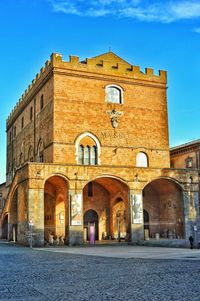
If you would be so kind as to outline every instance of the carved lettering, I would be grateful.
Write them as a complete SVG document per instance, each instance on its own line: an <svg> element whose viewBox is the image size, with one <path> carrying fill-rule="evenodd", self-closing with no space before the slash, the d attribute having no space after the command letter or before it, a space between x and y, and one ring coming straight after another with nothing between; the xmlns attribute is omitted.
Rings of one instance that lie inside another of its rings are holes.
<svg viewBox="0 0 200 301"><path fill-rule="evenodd" d="M104 132L100 132L100 138L101 140L116 139L122 140L123 139L129 139L129 135L128 133L120 132L113 132L108 131Z"/></svg>

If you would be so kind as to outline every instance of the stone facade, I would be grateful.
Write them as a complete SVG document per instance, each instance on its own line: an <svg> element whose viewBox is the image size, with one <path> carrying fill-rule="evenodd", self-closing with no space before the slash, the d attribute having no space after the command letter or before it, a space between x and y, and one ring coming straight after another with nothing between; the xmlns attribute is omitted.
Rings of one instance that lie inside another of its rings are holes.
<svg viewBox="0 0 200 301"><path fill-rule="evenodd" d="M173 147L170 150L170 164L172 168L176 168L193 169L200 169L200 140L195 140L184 144Z"/></svg>
<svg viewBox="0 0 200 301"><path fill-rule="evenodd" d="M58 243L63 236L67 244L81 244L91 235L90 231L95 228L97 239L124 239L133 243L141 242L145 239L157 237L179 239L185 239L198 220L199 210L194 200L198 192L198 173L194 170L170 169L170 155L169 151L166 86L166 71L159 71L159 75L155 75L153 69L147 67L144 74L138 66L133 66L111 52L82 61L72 55L69 62L63 61L60 54L53 54L25 92L7 120L7 185L9 192L1 218L1 231L5 233L5 224L8 229L7 238L23 244L29 244L30 220L33 221L34 245L44 245L52 235Z"/></svg>

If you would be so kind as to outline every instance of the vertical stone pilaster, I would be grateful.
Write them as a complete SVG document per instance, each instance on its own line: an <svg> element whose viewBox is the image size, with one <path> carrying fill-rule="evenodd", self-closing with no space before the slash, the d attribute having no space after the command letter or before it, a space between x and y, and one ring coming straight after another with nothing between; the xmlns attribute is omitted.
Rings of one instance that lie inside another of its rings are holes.
<svg viewBox="0 0 200 301"><path fill-rule="evenodd" d="M198 192L190 192L184 191L183 194L184 209L184 213L185 235L186 242L191 234L194 238L195 237L194 228L194 226L196 226L200 227L199 222L199 207Z"/></svg>
<svg viewBox="0 0 200 301"><path fill-rule="evenodd" d="M131 242L133 243L137 243L144 240L144 230L143 211L143 205L142 192L141 192L130 190L130 201L129 199L130 205L130 210L131 230Z"/></svg>
<svg viewBox="0 0 200 301"><path fill-rule="evenodd" d="M8 215L8 237L7 237L9 242L10 241L12 240L12 225L10 221L11 217L10 219L10 212Z"/></svg>
<svg viewBox="0 0 200 301"><path fill-rule="evenodd" d="M79 190L75 192L74 190L69 190L69 238L69 244L72 245L82 245L83 243L83 216L83 199L82 190Z"/></svg>
<svg viewBox="0 0 200 301"><path fill-rule="evenodd" d="M32 228L33 234L33 246L44 246L44 189L42 188L32 189L30 188L28 192L28 223L31 219L33 222L33 230Z"/></svg>
<svg viewBox="0 0 200 301"><path fill-rule="evenodd" d="M17 236L17 240L20 244L27 245L29 244L28 234L29 236L28 229L28 217L27 212L28 202L27 204L28 196L27 198L28 192L28 185L27 181L24 181L18 188L18 213Z"/></svg>

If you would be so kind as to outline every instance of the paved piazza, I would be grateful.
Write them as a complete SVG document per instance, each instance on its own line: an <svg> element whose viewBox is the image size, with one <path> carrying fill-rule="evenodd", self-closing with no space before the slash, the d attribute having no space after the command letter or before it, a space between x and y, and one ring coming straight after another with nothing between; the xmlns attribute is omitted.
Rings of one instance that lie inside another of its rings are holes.
<svg viewBox="0 0 200 301"><path fill-rule="evenodd" d="M31 300L88 300L92 301L109 300L131 300L138 301L142 300L149 301L159 300L168 301L168 300L195 301L200 300L200 251L198 250L124 246L102 246L88 247L32 249L6 243L2 241L0 244L0 300L22 300L26 301Z"/></svg>

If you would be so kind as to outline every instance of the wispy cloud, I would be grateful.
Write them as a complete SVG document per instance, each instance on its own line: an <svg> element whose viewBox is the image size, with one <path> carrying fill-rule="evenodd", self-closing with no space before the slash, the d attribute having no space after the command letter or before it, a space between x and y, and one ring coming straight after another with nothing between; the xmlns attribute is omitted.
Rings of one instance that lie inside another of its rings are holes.
<svg viewBox="0 0 200 301"><path fill-rule="evenodd" d="M200 27L198 28L194 28L193 31L197 33L200 33Z"/></svg>
<svg viewBox="0 0 200 301"><path fill-rule="evenodd" d="M200 18L200 4L199 0L184 1L182 0L138 0L87 0L89 1L81 0L47 0L51 5L55 12L62 12L66 14L72 14L81 16L100 17L100 16L113 15L119 17L127 17L149 22L156 22L169 23L181 20Z"/></svg>

